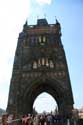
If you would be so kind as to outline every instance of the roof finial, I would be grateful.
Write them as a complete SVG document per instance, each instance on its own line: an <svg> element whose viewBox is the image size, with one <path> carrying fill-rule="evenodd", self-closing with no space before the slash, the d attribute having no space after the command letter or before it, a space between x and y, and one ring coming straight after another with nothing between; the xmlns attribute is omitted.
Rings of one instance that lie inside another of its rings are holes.
<svg viewBox="0 0 83 125"><path fill-rule="evenodd" d="M59 22L56 17L55 15L55 18L56 24L59 24Z"/></svg>
<svg viewBox="0 0 83 125"><path fill-rule="evenodd" d="M24 30L25 31L26 31L28 24L27 23L27 19L25 23L23 27L25 28L23 28Z"/></svg>
<svg viewBox="0 0 83 125"><path fill-rule="evenodd" d="M27 19L24 25L25 28L27 25Z"/></svg>
<svg viewBox="0 0 83 125"><path fill-rule="evenodd" d="M27 23L28 26L28 17L26 21Z"/></svg>

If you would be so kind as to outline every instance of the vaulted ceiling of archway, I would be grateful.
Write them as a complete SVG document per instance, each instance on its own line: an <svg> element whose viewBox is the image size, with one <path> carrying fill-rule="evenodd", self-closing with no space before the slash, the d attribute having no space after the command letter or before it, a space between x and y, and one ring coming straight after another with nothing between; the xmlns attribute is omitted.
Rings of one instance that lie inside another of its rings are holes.
<svg viewBox="0 0 83 125"><path fill-rule="evenodd" d="M29 100L31 105L33 105L34 102L37 96L41 94L42 92L46 92L50 94L52 96L53 96L57 103L58 104L59 104L64 101L64 90L61 85L60 83L55 80L51 79L49 81L49 77L48 79L38 79L38 82L37 80L33 80L31 84L29 84L31 85L27 87L25 91L24 98L24 100L28 100L27 99Z"/></svg>

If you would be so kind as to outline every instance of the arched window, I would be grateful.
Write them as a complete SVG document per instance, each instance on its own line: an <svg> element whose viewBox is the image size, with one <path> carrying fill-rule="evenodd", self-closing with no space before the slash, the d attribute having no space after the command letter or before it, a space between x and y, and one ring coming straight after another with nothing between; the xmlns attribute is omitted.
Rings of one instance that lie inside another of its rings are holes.
<svg viewBox="0 0 83 125"><path fill-rule="evenodd" d="M46 59L42 58L42 65L45 65L45 60Z"/></svg>
<svg viewBox="0 0 83 125"><path fill-rule="evenodd" d="M41 44L42 40L41 36L39 36L39 37L39 41Z"/></svg>
<svg viewBox="0 0 83 125"><path fill-rule="evenodd" d="M38 67L42 66L41 65L41 59L38 59Z"/></svg>
<svg viewBox="0 0 83 125"><path fill-rule="evenodd" d="M36 69L37 67L37 62L35 60L33 64L33 69Z"/></svg>
<svg viewBox="0 0 83 125"><path fill-rule="evenodd" d="M50 68L54 68L54 65L52 60L49 61L50 67Z"/></svg>
<svg viewBox="0 0 83 125"><path fill-rule="evenodd" d="M27 47L28 45L28 40L24 40L23 43L24 41L24 47Z"/></svg>
<svg viewBox="0 0 83 125"><path fill-rule="evenodd" d="M48 59L47 57L46 59L46 66L48 67L49 66Z"/></svg>
<svg viewBox="0 0 83 125"><path fill-rule="evenodd" d="M45 44L46 40L46 37L44 35L43 37L43 41Z"/></svg>

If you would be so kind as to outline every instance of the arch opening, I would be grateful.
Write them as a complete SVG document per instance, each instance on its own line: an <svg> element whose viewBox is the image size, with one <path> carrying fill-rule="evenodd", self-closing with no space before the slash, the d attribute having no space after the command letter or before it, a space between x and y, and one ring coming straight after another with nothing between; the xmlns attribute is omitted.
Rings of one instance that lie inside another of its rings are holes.
<svg viewBox="0 0 83 125"><path fill-rule="evenodd" d="M33 110L34 110L38 113L42 113L47 112L45 113L51 112L55 112L57 110L58 112L58 106L56 101L52 95L46 92L43 92L37 96L33 104Z"/></svg>
<svg viewBox="0 0 83 125"><path fill-rule="evenodd" d="M23 100L24 104L23 102L23 113L28 113L26 112L31 113L33 113L34 109L33 111L34 107L38 112L39 113L46 111L47 111L46 108L45 109L41 108L43 110L39 111L38 110L36 106L35 107L35 102L38 97L39 96L45 92L51 96L54 100L55 104L57 103L55 102L57 102L58 107L57 105L58 108L57 109L60 114L67 116L68 114L68 117L71 113L71 109L72 109L71 103L70 103L67 98L67 94L65 94L65 90L58 81L54 81L53 79L48 80L50 79L40 79L37 81L34 80L33 84L29 84L31 85L29 87L25 87L27 88L25 92L23 98L24 96ZM43 105L47 105L45 103L41 104L45 107L45 106ZM55 110L56 108L56 104L55 106ZM50 111L52 110L51 108ZM51 104L53 104L52 102ZM39 105L38 103L37 105Z"/></svg>

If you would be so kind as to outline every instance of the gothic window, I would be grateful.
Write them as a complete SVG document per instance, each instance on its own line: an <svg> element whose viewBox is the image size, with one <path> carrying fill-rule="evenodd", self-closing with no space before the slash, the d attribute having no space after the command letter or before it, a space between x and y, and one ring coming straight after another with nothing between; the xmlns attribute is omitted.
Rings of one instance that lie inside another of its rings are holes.
<svg viewBox="0 0 83 125"><path fill-rule="evenodd" d="M37 63L35 60L33 63L33 69L35 69L39 67L44 66L52 68L54 68L54 64L52 60L48 60L48 58L43 58L45 57L38 59Z"/></svg>
<svg viewBox="0 0 83 125"><path fill-rule="evenodd" d="M43 41L45 44L46 40L46 37L44 35L43 37Z"/></svg>
<svg viewBox="0 0 83 125"><path fill-rule="evenodd" d="M50 68L54 68L54 65L52 60L50 60L49 64L50 62Z"/></svg>
<svg viewBox="0 0 83 125"><path fill-rule="evenodd" d="M49 66L48 59L47 57L46 59L46 66L48 67Z"/></svg>
<svg viewBox="0 0 83 125"><path fill-rule="evenodd" d="M39 41L41 44L42 40L41 36L39 36L39 37Z"/></svg>
<svg viewBox="0 0 83 125"><path fill-rule="evenodd" d="M41 65L41 61L42 60L38 59L38 67L42 66Z"/></svg>
<svg viewBox="0 0 83 125"><path fill-rule="evenodd" d="M33 64L33 69L36 69L37 67L37 62L35 60Z"/></svg>
<svg viewBox="0 0 83 125"><path fill-rule="evenodd" d="M23 43L25 48L26 46L27 48L28 44L27 40L22 41L25 43Z"/></svg>
<svg viewBox="0 0 83 125"><path fill-rule="evenodd" d="M46 37L44 36L39 36L39 43L42 45L44 45L46 41Z"/></svg>
<svg viewBox="0 0 83 125"><path fill-rule="evenodd" d="M42 58L42 65L45 65L45 60L46 59Z"/></svg>
<svg viewBox="0 0 83 125"><path fill-rule="evenodd" d="M31 37L31 43L34 44L34 37Z"/></svg>

